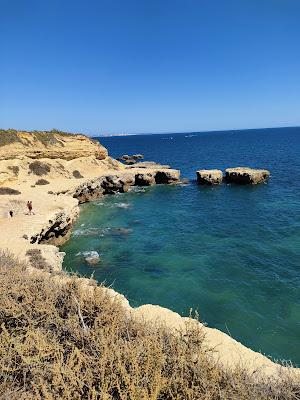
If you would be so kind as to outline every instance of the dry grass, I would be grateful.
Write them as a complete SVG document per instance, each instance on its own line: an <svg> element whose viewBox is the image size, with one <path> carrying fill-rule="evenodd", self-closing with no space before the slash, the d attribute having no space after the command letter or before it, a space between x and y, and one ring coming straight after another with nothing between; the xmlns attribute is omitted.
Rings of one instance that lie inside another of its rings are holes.
<svg viewBox="0 0 300 400"><path fill-rule="evenodd" d="M202 345L203 331L194 324L188 324L186 334L173 335L163 327L155 327L140 323L126 316L121 305L107 296L106 291L101 287L94 290L94 294L89 296L80 287L78 278L70 277L62 287L42 275L29 276L22 265L5 253L1 258L0 280L0 392L3 399L41 399L166 400L222 400L253 400L282 399L286 400L299 398L299 388L287 381L279 383L263 382L257 383L242 370L226 373L209 359Z"/></svg>

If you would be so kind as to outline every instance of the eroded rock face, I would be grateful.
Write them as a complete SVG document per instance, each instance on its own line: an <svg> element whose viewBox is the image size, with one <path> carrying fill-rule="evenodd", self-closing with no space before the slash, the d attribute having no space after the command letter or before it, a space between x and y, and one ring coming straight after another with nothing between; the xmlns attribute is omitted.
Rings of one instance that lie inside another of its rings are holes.
<svg viewBox="0 0 300 400"><path fill-rule="evenodd" d="M199 184L206 185L221 184L223 181L223 174L221 170L215 169L211 169L213 170L200 170L196 171L197 176L197 180Z"/></svg>
<svg viewBox="0 0 300 400"><path fill-rule="evenodd" d="M71 230L74 223L78 216L79 212L78 207L74 207L72 214L68 214L63 211L56 214L53 220L49 220L47 225L43 228L39 234L35 235L30 238L30 243L32 244L36 243L37 244L50 243L56 246L62 245L64 243L68 240L71 234Z"/></svg>
<svg viewBox="0 0 300 400"><path fill-rule="evenodd" d="M133 174L122 173L124 174L111 175L105 176L92 180L86 181L82 184L78 186L74 192L72 193L73 197L78 199L79 203L83 203L92 200L94 200L104 195L108 194L123 193L128 191L129 187L135 184L135 178Z"/></svg>
<svg viewBox="0 0 300 400"><path fill-rule="evenodd" d="M144 172L146 173L139 173L135 175L135 185L138 186L150 186L155 184L155 176L153 173L149 172Z"/></svg>
<svg viewBox="0 0 300 400"><path fill-rule="evenodd" d="M240 184L257 184L262 183L267 181L271 173L267 170L261 169L254 169L246 167L237 167L235 168L229 168L225 170L225 176L226 182Z"/></svg>
<svg viewBox="0 0 300 400"><path fill-rule="evenodd" d="M149 186L157 184L170 184L180 182L180 172L177 170L168 169L154 170L132 169L125 172L101 177L93 180L89 180L76 187L75 191L71 193L74 198L78 199L80 203L82 203L99 198L100 196L108 194L123 193L128 191L129 187L134 186Z"/></svg>
<svg viewBox="0 0 300 400"><path fill-rule="evenodd" d="M98 142L86 136L78 134L74 134L74 135L56 131L46 132L33 132L9 130L0 132L0 160L14 159L19 158L26 157L34 159L39 159L43 158L71 160L82 157L94 157L99 160L105 159L108 154L107 150Z"/></svg>
<svg viewBox="0 0 300 400"><path fill-rule="evenodd" d="M155 177L155 183L158 184L170 184L174 183L179 182L180 178L180 174L178 170L166 169L168 170L161 170L156 172Z"/></svg>

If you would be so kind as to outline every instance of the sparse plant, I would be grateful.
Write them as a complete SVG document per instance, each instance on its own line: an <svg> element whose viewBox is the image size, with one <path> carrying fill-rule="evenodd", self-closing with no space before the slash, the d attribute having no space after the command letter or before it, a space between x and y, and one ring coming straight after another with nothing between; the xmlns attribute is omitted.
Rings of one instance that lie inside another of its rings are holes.
<svg viewBox="0 0 300 400"><path fill-rule="evenodd" d="M81 175L80 171L76 170L74 170L72 174L74 178L75 177L77 179L83 178L82 173Z"/></svg>
<svg viewBox="0 0 300 400"><path fill-rule="evenodd" d="M50 166L47 164L37 160L29 164L29 168L30 172L34 173L35 175L40 176L47 175L50 171Z"/></svg>
<svg viewBox="0 0 300 400"><path fill-rule="evenodd" d="M49 183L50 182L46 180L42 178L43 179L39 179L39 180L35 182L35 185L48 185Z"/></svg>
<svg viewBox="0 0 300 400"><path fill-rule="evenodd" d="M18 190L12 188L6 187L0 187L0 195L18 195L22 193Z"/></svg>
<svg viewBox="0 0 300 400"><path fill-rule="evenodd" d="M32 267L52 272L52 267L47 263L45 259L42 255L41 250L39 249L33 248L35 249L31 249L27 250L26 255L27 256Z"/></svg>
<svg viewBox="0 0 300 400"><path fill-rule="evenodd" d="M17 132L19 132L14 129L8 129L6 130L0 129L0 146L3 146L18 142L22 142L21 141L17 133Z"/></svg>
<svg viewBox="0 0 300 400"><path fill-rule="evenodd" d="M8 169L12 171L14 174L15 175L17 176L19 172L19 166L8 166Z"/></svg>

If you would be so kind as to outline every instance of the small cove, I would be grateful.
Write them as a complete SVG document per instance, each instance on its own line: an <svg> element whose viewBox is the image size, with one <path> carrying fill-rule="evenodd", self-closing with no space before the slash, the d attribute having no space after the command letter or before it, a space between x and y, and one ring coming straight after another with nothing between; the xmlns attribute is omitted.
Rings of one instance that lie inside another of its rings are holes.
<svg viewBox="0 0 300 400"><path fill-rule="evenodd" d="M184 315L188 314L190 308L197 309L201 319L210 325L230 334L248 347L280 359L290 359L300 366L299 340L300 336L300 281L299 277L300 235L299 175L300 167L300 129L240 131L215 133L125 137L100 139L113 156L129 153L144 153L147 159L169 164L181 170L183 177L194 178L196 168L222 168L240 165L268 168L273 173L269 184L252 187L223 185L211 188L202 188L192 181L187 185L135 188L129 193L106 197L81 206L81 214L75 226L71 240L61 248L67 253L64 263L65 268L74 270L86 276L93 274L98 281L111 285L129 299L132 305L150 303L165 306ZM99 266L88 265L79 253L83 251L98 251L101 257Z"/></svg>

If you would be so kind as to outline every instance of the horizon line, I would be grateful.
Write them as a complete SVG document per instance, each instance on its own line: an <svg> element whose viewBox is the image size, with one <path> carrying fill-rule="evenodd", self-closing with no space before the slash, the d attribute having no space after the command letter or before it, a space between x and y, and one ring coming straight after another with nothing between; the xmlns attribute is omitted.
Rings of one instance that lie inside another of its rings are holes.
<svg viewBox="0 0 300 400"><path fill-rule="evenodd" d="M95 136L91 134L91 137L123 137L128 136L159 135L182 134L187 133L185 134L206 133L226 132L245 131L261 130L280 129L293 129L300 128L300 124L295 126L278 126L272 127L250 128L245 128L237 129L239 128L229 129L216 129L210 130L188 131L175 131L157 132L153 133L149 132L137 133L119 133L105 134L101 134L97 136Z"/></svg>

